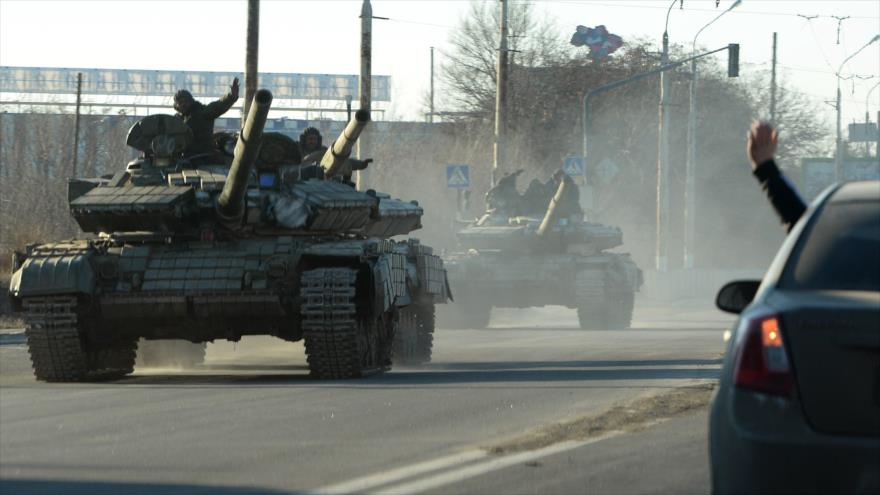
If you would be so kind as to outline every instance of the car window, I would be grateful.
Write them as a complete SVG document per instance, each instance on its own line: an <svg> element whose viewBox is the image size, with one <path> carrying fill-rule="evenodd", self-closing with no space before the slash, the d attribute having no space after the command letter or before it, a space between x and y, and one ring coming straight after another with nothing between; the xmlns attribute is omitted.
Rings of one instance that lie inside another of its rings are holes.
<svg viewBox="0 0 880 495"><path fill-rule="evenodd" d="M857 290L880 291L880 202L874 201L829 203L819 212L811 227L803 233L803 237L789 262L780 284L780 288L800 290Z"/></svg>

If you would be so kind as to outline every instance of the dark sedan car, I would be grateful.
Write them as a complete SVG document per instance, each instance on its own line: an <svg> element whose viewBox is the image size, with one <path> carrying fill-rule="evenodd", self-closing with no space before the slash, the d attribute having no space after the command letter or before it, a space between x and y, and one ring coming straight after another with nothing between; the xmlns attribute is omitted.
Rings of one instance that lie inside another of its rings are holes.
<svg viewBox="0 0 880 495"><path fill-rule="evenodd" d="M763 280L732 282L720 290L716 304L723 310L741 314L727 348L720 383L710 411L710 451L713 493L880 493L880 181L853 182L830 188L813 203L788 236Z"/></svg>

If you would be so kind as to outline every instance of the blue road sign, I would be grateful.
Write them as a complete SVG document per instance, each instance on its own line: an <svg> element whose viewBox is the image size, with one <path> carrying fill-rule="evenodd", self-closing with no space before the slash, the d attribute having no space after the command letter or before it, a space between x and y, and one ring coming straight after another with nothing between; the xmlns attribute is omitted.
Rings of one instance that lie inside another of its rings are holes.
<svg viewBox="0 0 880 495"><path fill-rule="evenodd" d="M569 156L564 159L563 169L564 173L570 176L583 176L585 172L584 157L582 156Z"/></svg>
<svg viewBox="0 0 880 495"><path fill-rule="evenodd" d="M446 174L448 188L461 189L469 188L470 183L469 174L469 165L463 164L454 164L450 165L447 165Z"/></svg>

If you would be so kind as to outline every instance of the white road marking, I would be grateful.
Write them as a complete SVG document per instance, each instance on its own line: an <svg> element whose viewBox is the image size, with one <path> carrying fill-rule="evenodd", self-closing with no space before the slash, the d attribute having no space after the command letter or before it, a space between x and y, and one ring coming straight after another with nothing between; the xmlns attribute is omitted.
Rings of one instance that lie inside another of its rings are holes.
<svg viewBox="0 0 880 495"><path fill-rule="evenodd" d="M507 455L495 456L483 450L474 450L451 455L358 478L309 491L313 495L331 495L353 493L368 493L380 495L403 495L423 492L435 488L463 481L487 473L585 446L622 434L622 432L614 431L602 436L580 441L566 441L536 450ZM415 480L419 475L429 475Z"/></svg>
<svg viewBox="0 0 880 495"><path fill-rule="evenodd" d="M405 479L467 463L477 459L487 457L487 452L480 450L474 450L455 454L407 466L354 479L341 483L324 487L308 492L318 495L327 495L353 493L362 493L370 489L400 481Z"/></svg>
<svg viewBox="0 0 880 495"><path fill-rule="evenodd" d="M568 451L604 440L618 435L623 432L612 432L602 436L582 441L567 441L536 450L494 458L474 465L470 465L415 481L396 485L388 488L370 492L379 495L403 495L423 492L435 488L459 482L487 473L548 456Z"/></svg>

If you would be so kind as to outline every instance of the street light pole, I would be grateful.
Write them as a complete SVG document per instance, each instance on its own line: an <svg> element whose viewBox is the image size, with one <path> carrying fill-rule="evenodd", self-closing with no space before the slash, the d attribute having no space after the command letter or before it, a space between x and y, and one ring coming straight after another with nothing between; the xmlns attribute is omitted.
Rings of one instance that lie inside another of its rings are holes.
<svg viewBox="0 0 880 495"><path fill-rule="evenodd" d="M660 94L658 144L656 225L655 270L662 272L668 271L668 235L669 213L668 160L669 156L669 136L668 132L670 124L669 108L669 80L664 70L660 75L661 90ZM661 67L668 65L669 55L668 23L672 7L681 0L674 0L670 3L667 13L662 40Z"/></svg>
<svg viewBox="0 0 880 495"><path fill-rule="evenodd" d="M686 161L685 200L684 221L685 226L684 245L684 254L683 265L687 270L694 267L695 232L695 175L697 131L696 126L697 107L696 96L696 87L698 76L697 61L695 57L691 63L692 78L690 82L689 97L689 113L687 133L689 143ZM743 0L737 0L727 9L701 28L693 38L691 56L696 55L696 45L699 35L707 28L727 13L739 6Z"/></svg>
<svg viewBox="0 0 880 495"><path fill-rule="evenodd" d="M835 74L837 82L836 101L835 110L836 108L836 137L835 160L835 177L837 181L842 180L843 156L843 148L841 134L841 120L842 116L841 107L841 90L840 85L842 68L847 62L867 47L880 39L880 34L874 36L871 40L857 50L841 62Z"/></svg>

